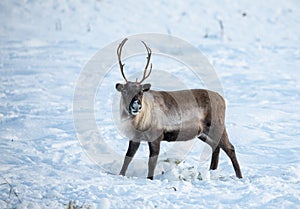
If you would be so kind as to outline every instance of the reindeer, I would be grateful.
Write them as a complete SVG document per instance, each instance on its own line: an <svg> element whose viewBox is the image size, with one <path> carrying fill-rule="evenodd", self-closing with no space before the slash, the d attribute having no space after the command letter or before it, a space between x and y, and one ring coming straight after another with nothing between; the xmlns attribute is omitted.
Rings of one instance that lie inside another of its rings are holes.
<svg viewBox="0 0 300 209"><path fill-rule="evenodd" d="M143 84L144 81L149 77L152 70L152 65L150 62L152 52L150 48L142 41L147 51L147 61L142 78L139 82L137 78L135 82L128 81L124 73L124 65L121 60L121 54L123 46L128 39L126 37L119 45L117 49L118 62L120 67L121 73L125 81L125 84L116 83L116 90L121 92L120 111L121 122L123 130L130 139L128 149L121 170L119 174L124 176L129 165L139 147L141 141L148 142L150 154L148 164L148 174L147 178L153 180L154 172L157 163L161 141L173 142L174 141L186 141L198 138L212 147L212 154L210 167L211 171L217 169L219 158L220 148L225 151L232 163L237 177L242 179L242 174L236 156L234 146L230 143L225 126L225 110L226 106L223 97L217 93L209 90L199 89L192 89L177 91L158 91L150 90L151 86L149 83Z"/></svg>

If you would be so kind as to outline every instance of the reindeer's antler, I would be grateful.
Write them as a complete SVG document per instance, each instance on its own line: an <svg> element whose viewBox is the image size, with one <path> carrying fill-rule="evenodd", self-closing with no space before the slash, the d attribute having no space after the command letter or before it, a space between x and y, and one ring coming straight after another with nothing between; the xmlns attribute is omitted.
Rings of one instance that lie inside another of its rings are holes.
<svg viewBox="0 0 300 209"><path fill-rule="evenodd" d="M149 77L152 70L152 64L150 64L150 69L148 73L147 75L147 73L151 57L151 53L152 53L151 49L148 47L144 41L142 41L142 42L146 48L148 54L147 59L147 63L145 67L143 76L142 80L138 82L140 84L146 79Z"/></svg>
<svg viewBox="0 0 300 209"><path fill-rule="evenodd" d="M123 68L125 64L122 64L121 57L121 55L122 49L125 43L128 39L126 37L119 45L117 49L117 52L119 64L121 72L122 75L126 82L127 82L127 80L125 76Z"/></svg>
<svg viewBox="0 0 300 209"><path fill-rule="evenodd" d="M146 48L148 54L147 58L147 62L145 67L143 77L141 81L137 82L137 83L141 84L143 81L149 77L151 72L152 72L152 63L151 65L150 62L152 52L150 48L148 47L144 41L142 41L142 42ZM128 39L126 37L119 45L117 49L118 60L121 72L122 75L125 81L128 82L126 77L124 73L124 69L123 68L125 64L122 63L121 58L121 53L124 45ZM147 73L149 65L150 64L150 68L148 73Z"/></svg>

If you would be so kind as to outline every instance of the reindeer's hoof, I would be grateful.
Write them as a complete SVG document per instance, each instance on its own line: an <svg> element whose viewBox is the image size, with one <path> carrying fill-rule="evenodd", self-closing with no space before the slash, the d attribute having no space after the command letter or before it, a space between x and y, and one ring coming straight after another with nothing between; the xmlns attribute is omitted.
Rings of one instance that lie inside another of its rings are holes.
<svg viewBox="0 0 300 209"><path fill-rule="evenodd" d="M149 177L146 178L152 180L153 180L153 176Z"/></svg>

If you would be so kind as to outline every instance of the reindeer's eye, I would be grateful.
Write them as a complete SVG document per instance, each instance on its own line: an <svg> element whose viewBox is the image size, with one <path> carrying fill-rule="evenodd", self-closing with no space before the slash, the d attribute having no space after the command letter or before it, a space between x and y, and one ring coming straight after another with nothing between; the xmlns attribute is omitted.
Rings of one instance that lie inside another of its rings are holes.
<svg viewBox="0 0 300 209"><path fill-rule="evenodd" d="M122 95L127 95L125 96L129 95L129 94L128 90L124 89L121 90Z"/></svg>

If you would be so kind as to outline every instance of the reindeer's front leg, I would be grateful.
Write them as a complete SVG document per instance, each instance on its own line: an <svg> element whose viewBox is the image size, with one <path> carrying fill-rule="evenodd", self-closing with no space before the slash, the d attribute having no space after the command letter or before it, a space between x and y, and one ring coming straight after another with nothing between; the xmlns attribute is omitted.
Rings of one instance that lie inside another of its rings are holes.
<svg viewBox="0 0 300 209"><path fill-rule="evenodd" d="M135 154L139 147L140 143L141 142L137 142L129 141L129 145L128 148L124 161L122 168L120 172L121 173L119 174L124 176L128 167L128 166L132 160Z"/></svg>
<svg viewBox="0 0 300 209"><path fill-rule="evenodd" d="M150 152L148 164L148 177L146 178L153 180L154 172L157 162L160 149L160 140L156 140L152 142L150 142L148 143Z"/></svg>

